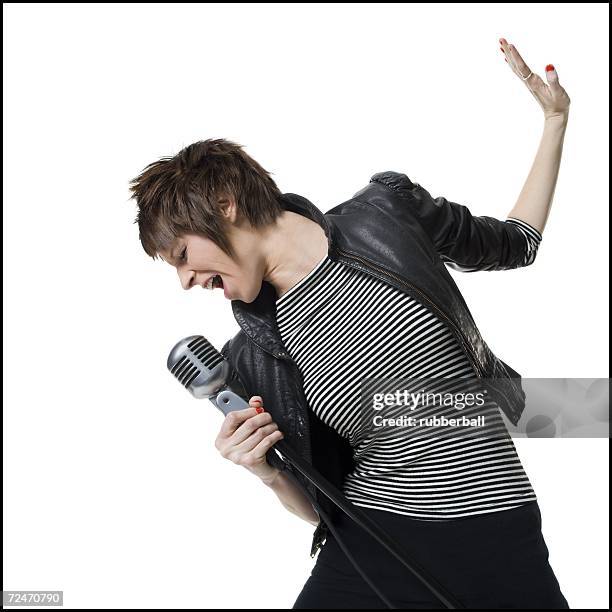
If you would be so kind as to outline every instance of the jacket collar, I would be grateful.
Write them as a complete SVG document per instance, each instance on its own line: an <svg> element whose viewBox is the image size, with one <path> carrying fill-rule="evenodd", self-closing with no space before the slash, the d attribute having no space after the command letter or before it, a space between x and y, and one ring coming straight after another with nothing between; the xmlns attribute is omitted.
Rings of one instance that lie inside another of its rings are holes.
<svg viewBox="0 0 612 612"><path fill-rule="evenodd" d="M266 281L262 281L262 287L256 299L252 303L247 303L241 300L232 300L231 304L234 317L241 328L253 342L277 357L285 357L289 355L282 341L276 321L276 291L273 285ZM328 241L328 254L333 253L336 242L335 228L318 208L307 199L299 195L291 193L279 195L279 201L283 209L305 216L319 224L323 229Z"/></svg>

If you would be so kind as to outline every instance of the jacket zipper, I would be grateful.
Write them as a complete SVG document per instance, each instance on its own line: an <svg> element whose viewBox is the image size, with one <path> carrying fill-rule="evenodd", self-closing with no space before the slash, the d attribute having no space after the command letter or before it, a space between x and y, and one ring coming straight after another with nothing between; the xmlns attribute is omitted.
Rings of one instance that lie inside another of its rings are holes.
<svg viewBox="0 0 612 612"><path fill-rule="evenodd" d="M473 350L470 344L464 336L460 329L433 301L428 295L411 283L391 272L378 266L369 260L357 255L341 249L337 249L338 253L343 255L347 258L361 261L366 267L373 268L378 271L384 276L388 276L397 280L400 284L411 288L419 294L456 332L461 339L462 344L465 348L470 358L470 362L478 377L484 377L485 372L477 358L473 355Z"/></svg>

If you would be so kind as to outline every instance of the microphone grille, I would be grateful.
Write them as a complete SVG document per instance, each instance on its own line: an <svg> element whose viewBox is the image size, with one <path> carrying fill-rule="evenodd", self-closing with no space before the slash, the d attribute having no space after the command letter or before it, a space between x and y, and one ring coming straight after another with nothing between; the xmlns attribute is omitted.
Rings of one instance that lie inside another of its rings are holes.
<svg viewBox="0 0 612 612"><path fill-rule="evenodd" d="M196 336L186 347L200 360L203 365L211 370L223 360L223 356L217 350L204 336Z"/></svg>
<svg viewBox="0 0 612 612"><path fill-rule="evenodd" d="M207 375L219 364L223 361L223 357L212 344L207 341L205 337L198 335L186 338L179 342L170 353L167 365L169 370L178 380L182 385L189 389L197 377L204 371Z"/></svg>

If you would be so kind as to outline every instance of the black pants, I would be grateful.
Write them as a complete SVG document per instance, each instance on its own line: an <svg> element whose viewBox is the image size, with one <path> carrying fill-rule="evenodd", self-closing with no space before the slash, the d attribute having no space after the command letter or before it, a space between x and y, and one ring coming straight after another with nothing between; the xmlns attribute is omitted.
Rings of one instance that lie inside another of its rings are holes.
<svg viewBox="0 0 612 612"><path fill-rule="evenodd" d="M517 508L447 521L424 521L385 511L361 508L406 550L408 557L426 569L468 609L570 609L548 560L548 550L541 531L541 515L537 501L532 501ZM343 513L336 525L343 543L377 587L399 609L432 609L444 607L410 571L366 532ZM294 604L293 609L386 609L385 605L355 569L330 533L319 553L311 574Z"/></svg>

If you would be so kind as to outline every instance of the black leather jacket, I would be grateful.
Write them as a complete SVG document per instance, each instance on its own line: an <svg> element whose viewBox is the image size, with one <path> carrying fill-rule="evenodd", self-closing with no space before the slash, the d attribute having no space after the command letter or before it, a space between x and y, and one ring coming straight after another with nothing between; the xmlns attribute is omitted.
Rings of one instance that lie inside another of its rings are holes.
<svg viewBox="0 0 612 612"><path fill-rule="evenodd" d="M524 236L514 224L486 216L473 216L466 207L441 197L433 198L428 191L402 173L387 171L373 175L368 184L346 201L323 213L304 197L289 192L280 197L284 209L306 216L322 226L328 239L330 259L371 274L405 292L428 307L447 324L460 343L473 366L475 375L483 379L489 392L512 423L517 424L525 405L525 396L519 374L494 355L483 339L461 294L447 268L468 272L480 270L504 270L523 267L527 246ZM230 303L240 331L223 346L221 352L234 367L234 388L241 388L245 399L259 395L290 446L341 490L345 475L355 467L348 442L314 415L305 398L301 373L283 345L275 319L276 290L265 280L257 297L251 304L236 299ZM267 454L268 463L282 470L289 469L332 518L339 509L284 459L271 450ZM327 527L322 518L313 535L311 556L315 555L326 535Z"/></svg>

